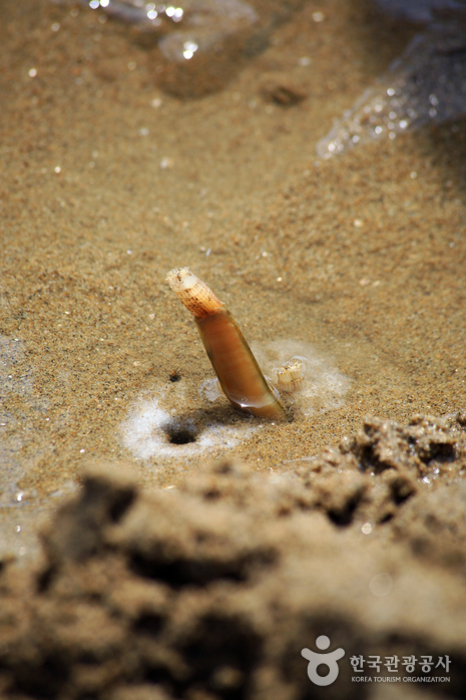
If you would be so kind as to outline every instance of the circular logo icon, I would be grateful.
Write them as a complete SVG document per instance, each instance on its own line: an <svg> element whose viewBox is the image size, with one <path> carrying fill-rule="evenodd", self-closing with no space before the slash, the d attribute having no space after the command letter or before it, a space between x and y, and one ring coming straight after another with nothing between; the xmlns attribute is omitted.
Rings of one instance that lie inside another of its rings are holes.
<svg viewBox="0 0 466 700"><path fill-rule="evenodd" d="M337 678L339 674L339 667L337 662L345 655L345 651L341 647L329 653L319 653L304 647L301 651L301 655L308 661L307 674L312 683L319 686L327 686L333 683ZM322 635L317 638L315 643L317 648L323 651L330 647L330 640L326 635ZM325 675L320 675L317 670L320 665L328 666L328 673Z"/></svg>

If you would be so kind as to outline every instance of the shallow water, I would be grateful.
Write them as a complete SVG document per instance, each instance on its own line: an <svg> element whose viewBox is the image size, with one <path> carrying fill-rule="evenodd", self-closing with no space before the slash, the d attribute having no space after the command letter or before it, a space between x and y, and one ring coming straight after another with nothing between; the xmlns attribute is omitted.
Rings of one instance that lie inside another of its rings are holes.
<svg viewBox="0 0 466 700"><path fill-rule="evenodd" d="M414 412L451 413L465 402L465 174L466 130L462 122L403 135L392 141L368 143L340 158L319 162L315 148L333 123L403 50L409 38L385 21L369 3L334 0L321 5L309 3L270 33L269 46L227 76L223 89L200 100L183 101L166 94L158 78L159 48L142 44L131 28L110 20L101 23L98 13L43 2L18 5L11 0L3 4L1 75L1 264L2 402L2 550L26 556L34 551L35 527L78 482L83 462L96 458L129 463L147 488L175 487L182 476L206 458L234 455L261 470L286 470L293 460L305 459L355 431L367 413L402 421ZM164 281L168 269L186 265L207 281L228 306L253 347L265 348L284 338L313 349L316 373L311 411L295 411L293 420L281 426L260 423L231 409L222 399L212 404L199 395L199 385L213 375L195 327ZM152 420L159 410L196 422L196 438L191 444L161 444ZM204 453L201 435L213 436L221 423L224 436ZM301 96L284 104L282 94Z"/></svg>
<svg viewBox="0 0 466 700"><path fill-rule="evenodd" d="M375 86L367 89L351 109L345 111L344 116L338 120L327 135L317 143L318 157L327 158L342 154L351 148L378 139L395 139L399 135L411 130L418 129L429 123L440 124L464 117L466 113L466 52L463 47L460 51L440 51L436 45L437 33L415 36L405 51L376 82ZM462 43L466 43L464 32L459 31Z"/></svg>

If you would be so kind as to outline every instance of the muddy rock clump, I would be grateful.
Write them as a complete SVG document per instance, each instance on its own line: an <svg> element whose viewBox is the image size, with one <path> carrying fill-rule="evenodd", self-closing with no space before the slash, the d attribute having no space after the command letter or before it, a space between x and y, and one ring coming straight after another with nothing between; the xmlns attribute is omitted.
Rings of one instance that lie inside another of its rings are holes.
<svg viewBox="0 0 466 700"><path fill-rule="evenodd" d="M80 493L62 507L43 534L44 558L26 571L5 562L0 575L0 685L3 697L123 700L214 699L388 698L415 697L426 692L427 683L412 691L404 684L353 683L353 656L450 656L449 681L441 687L446 696L459 697L466 683L466 634L464 541L466 536L464 471L466 448L466 418L460 413L444 418L417 416L406 426L371 418L357 435L318 457L299 462L287 475L265 475L235 463L220 463L193 474L177 489L147 493L140 490L130 474L112 466L97 464L87 468ZM332 649L343 648L337 681L325 688L310 683L301 649L314 648L319 635L329 636Z"/></svg>

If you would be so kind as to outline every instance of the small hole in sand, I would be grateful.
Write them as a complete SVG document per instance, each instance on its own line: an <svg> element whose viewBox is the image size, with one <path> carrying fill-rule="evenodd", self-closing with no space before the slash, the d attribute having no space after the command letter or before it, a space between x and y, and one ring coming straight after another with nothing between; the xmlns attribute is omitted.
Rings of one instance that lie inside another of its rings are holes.
<svg viewBox="0 0 466 700"><path fill-rule="evenodd" d="M198 431L196 427L193 423L184 421L170 421L162 427L163 430L167 436L170 443L176 445L183 445L195 442L198 436Z"/></svg>

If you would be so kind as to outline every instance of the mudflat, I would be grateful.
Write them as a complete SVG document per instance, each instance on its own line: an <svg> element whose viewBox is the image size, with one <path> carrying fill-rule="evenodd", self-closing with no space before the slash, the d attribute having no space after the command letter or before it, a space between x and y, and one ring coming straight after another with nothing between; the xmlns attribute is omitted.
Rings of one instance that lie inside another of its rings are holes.
<svg viewBox="0 0 466 700"><path fill-rule="evenodd" d="M17 634L19 618L4 619L0 633L4 691L28 697L271 697L334 697L361 697L362 686L351 680L352 656L448 656L452 665L440 692L459 694L466 665L464 606L464 436L466 316L465 164L466 128L460 120L362 144L329 160L316 156L316 143L404 49L413 30L386 19L368 2L334 0L323 4L287 3L251 3L265 31L264 45L245 53L233 41L216 74L210 57L183 82L151 35L85 6L6 1L2 3L0 78L1 378L1 550L4 557L4 591L20 617L26 599L31 600ZM168 270L187 265L226 303L267 374L295 355L307 358L306 389L288 402L289 420L275 425L235 411L222 396L211 403L204 384L214 376L193 322L164 280ZM320 689L308 679L301 647L314 649L319 634L346 651L338 684ZM93 630L113 624L121 659L136 644L158 647L111 671L112 633L96 651ZM431 686L366 683L366 697L415 697ZM33 655L28 641L42 618L56 632L52 643L38 636ZM79 630L59 621L62 606L79 621ZM68 669L63 677L47 670L52 659ZM130 593L113 604L120 580ZM80 617L94 590L99 603ZM78 552L75 541L95 538ZM36 535L47 528L45 550Z"/></svg>

